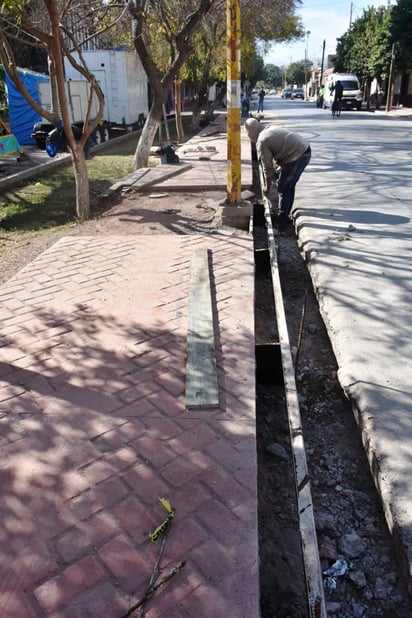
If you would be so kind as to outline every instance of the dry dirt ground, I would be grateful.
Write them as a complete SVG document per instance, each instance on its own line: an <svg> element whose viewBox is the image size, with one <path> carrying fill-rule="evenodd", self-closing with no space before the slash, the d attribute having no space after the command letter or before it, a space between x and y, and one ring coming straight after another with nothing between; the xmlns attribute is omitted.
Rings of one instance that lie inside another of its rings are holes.
<svg viewBox="0 0 412 618"><path fill-rule="evenodd" d="M203 232L215 227L216 202L222 198L222 192L208 192L203 194L195 193L180 194L171 193L162 197L157 193L116 193L107 198L95 198L92 207L92 218L82 223L73 223L57 230L53 228L40 232L2 236L0 230L0 256L1 262L0 283L6 280L24 265L63 236L72 235L89 235L93 236L138 234L142 235L189 234Z"/></svg>
<svg viewBox="0 0 412 618"><path fill-rule="evenodd" d="M291 345L295 356L297 381L314 504L319 546L329 615L341 618L370 618L378 616L389 618L406 618L411 616L411 602L401 578L377 494L373 484L349 402L345 398L336 379L336 363L324 325L320 316L306 266L299 252L294 230L280 237L279 262ZM292 460L284 396L281 384L257 384L257 444L259 468L259 531L260 537L262 618L306 618L304 579L297 521ZM188 234L215 232L219 227L216 216L217 203L222 197L221 192L171 194L163 197L132 193L118 194L95 204L95 218L63 229L17 236L0 237L1 284L58 239L65 235ZM270 277L267 272L256 272L256 343L277 342Z"/></svg>

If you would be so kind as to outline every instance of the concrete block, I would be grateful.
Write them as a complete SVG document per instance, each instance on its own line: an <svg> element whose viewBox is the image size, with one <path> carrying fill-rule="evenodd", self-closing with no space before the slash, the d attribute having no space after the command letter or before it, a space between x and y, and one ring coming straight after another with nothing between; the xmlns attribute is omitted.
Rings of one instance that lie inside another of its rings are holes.
<svg viewBox="0 0 412 618"><path fill-rule="evenodd" d="M249 202L245 201L238 204L231 205L226 203L219 206L215 217L216 223L226 227L233 227L238 229L249 230L250 219L253 214L253 205Z"/></svg>

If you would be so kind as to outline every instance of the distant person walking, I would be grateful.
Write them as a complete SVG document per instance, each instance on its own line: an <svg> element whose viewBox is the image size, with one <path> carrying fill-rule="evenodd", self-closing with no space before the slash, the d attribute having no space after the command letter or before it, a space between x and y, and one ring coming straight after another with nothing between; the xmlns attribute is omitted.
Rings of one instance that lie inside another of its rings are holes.
<svg viewBox="0 0 412 618"><path fill-rule="evenodd" d="M262 87L258 94L258 113L261 112L263 113L263 106L265 94L266 94L264 89Z"/></svg>
<svg viewBox="0 0 412 618"><path fill-rule="evenodd" d="M250 107L249 100L244 94L241 99L241 115L245 117L246 117L249 115Z"/></svg>
<svg viewBox="0 0 412 618"><path fill-rule="evenodd" d="M321 85L318 91L317 102L317 106L318 108L322 108L323 107L323 103L325 90L325 86L323 85Z"/></svg>
<svg viewBox="0 0 412 618"><path fill-rule="evenodd" d="M276 125L264 125L254 118L248 118L245 123L245 128L251 142L256 144L257 156L261 163L265 179L264 194L268 196L273 179L276 175L275 165L280 166L280 173L277 180L277 189L279 198L278 211L274 213L278 218L280 223L286 224L290 222L289 217L294 201L296 184L311 158L311 150L309 142L298 134Z"/></svg>
<svg viewBox="0 0 412 618"><path fill-rule="evenodd" d="M343 92L343 86L340 80L338 80L334 86L332 88L332 92L334 92L334 99L332 105L332 113L334 116L336 112L339 116L340 114L342 104Z"/></svg>

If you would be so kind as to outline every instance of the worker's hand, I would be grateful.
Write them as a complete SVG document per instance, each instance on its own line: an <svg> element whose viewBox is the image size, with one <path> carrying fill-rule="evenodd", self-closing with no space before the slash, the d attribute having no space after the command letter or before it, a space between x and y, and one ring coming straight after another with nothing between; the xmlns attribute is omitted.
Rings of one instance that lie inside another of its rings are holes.
<svg viewBox="0 0 412 618"><path fill-rule="evenodd" d="M266 183L263 189L263 192L266 197L269 193L270 189L270 184Z"/></svg>

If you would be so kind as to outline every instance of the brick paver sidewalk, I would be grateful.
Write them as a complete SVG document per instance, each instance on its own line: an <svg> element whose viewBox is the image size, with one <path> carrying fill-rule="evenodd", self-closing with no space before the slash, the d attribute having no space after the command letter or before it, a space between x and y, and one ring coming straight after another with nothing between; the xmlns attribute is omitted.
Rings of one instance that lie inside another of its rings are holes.
<svg viewBox="0 0 412 618"><path fill-rule="evenodd" d="M253 295L253 240L246 236L168 236L158 237L63 238L0 288L1 343L0 366L0 505L1 525L0 618L120 618L144 594L159 548L147 536L167 515L158 498L168 498L176 510L161 562L161 576L185 559L187 565L146 604L146 617L252 618L259 616L255 418ZM189 273L192 248L199 245L209 248L212 266L220 408L189 411L184 406Z"/></svg>

